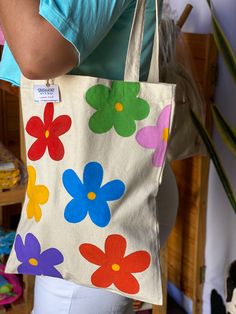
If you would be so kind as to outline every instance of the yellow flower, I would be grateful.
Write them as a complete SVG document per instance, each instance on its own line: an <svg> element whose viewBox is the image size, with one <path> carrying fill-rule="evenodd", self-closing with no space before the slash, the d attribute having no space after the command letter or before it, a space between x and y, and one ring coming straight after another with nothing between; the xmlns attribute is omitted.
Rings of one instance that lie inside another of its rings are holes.
<svg viewBox="0 0 236 314"><path fill-rule="evenodd" d="M42 216L42 213L40 205L47 203L49 196L49 192L46 186L42 185L36 185L36 171L33 166L28 166L28 178L27 195L29 200L28 202L26 212L27 210L27 217L30 219L35 218L36 222L39 222Z"/></svg>

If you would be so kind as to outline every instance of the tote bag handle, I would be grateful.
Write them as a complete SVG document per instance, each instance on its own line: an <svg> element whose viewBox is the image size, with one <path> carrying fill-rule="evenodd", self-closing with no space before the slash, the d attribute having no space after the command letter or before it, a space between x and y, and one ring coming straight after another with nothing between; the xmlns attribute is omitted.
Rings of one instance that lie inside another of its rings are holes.
<svg viewBox="0 0 236 314"><path fill-rule="evenodd" d="M144 20L145 12L146 0L137 0L133 21L131 31L127 53L126 60L125 68L124 81L138 82L139 80L140 69L141 61L141 55L142 47L144 32ZM159 26L158 17L158 0L155 0L156 14L156 30L155 32L153 48L151 60L148 82L155 83L159 83L159 43L158 24Z"/></svg>

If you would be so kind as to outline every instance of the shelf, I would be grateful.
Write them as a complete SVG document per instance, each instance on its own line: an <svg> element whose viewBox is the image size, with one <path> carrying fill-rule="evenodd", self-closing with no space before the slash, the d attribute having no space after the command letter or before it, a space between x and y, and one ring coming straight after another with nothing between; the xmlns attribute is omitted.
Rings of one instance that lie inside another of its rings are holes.
<svg viewBox="0 0 236 314"><path fill-rule="evenodd" d="M29 313L28 308L26 304L21 304L19 305L15 305L8 309L3 309L5 308L0 309L0 314L4 313L13 314L25 314Z"/></svg>
<svg viewBox="0 0 236 314"><path fill-rule="evenodd" d="M7 313L18 314L22 314L26 313L24 314L28 313L28 308L27 306L23 304L23 305L16 306L6 312Z"/></svg>
<svg viewBox="0 0 236 314"><path fill-rule="evenodd" d="M17 187L13 189L7 190L9 191L0 192L0 206L15 204L19 203L23 203L24 200L26 187L24 186L20 186L22 187Z"/></svg>
<svg viewBox="0 0 236 314"><path fill-rule="evenodd" d="M11 145L11 150L17 157L21 156L22 161L25 161L25 149L24 142L22 118L20 114L19 97L19 88L12 87L10 83L0 80L0 137L2 142L6 143L6 146ZM0 309L0 313L13 314L30 314L33 306L33 288L34 278L33 276L23 275L23 283L24 289L22 298L11 304L11 306L7 309ZM3 192L0 189L0 217L1 215L1 206L23 203L25 195L26 186L19 186ZM14 207L8 212L14 212ZM0 46L0 58L1 56L1 48ZM17 96L15 98L11 95Z"/></svg>

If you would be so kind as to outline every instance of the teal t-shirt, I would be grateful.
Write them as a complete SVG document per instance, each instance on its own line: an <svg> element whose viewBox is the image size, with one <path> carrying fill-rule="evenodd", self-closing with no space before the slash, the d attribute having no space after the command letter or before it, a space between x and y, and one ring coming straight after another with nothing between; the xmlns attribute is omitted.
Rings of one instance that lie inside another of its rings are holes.
<svg viewBox="0 0 236 314"><path fill-rule="evenodd" d="M40 0L39 14L43 17L62 34L62 36L72 43L78 51L80 61L78 66L69 73L74 74L88 75L110 79L123 79L126 54L136 1L137 0L69 0L65 1L61 0ZM147 0L145 19L145 31L143 43L140 75L140 79L144 81L147 77L150 61L150 57L152 48L153 36L155 28L155 0ZM0 79L8 81L17 86L20 86L20 80L21 72L6 42L4 48L2 58L0 64ZM58 53L55 50L54 54Z"/></svg>

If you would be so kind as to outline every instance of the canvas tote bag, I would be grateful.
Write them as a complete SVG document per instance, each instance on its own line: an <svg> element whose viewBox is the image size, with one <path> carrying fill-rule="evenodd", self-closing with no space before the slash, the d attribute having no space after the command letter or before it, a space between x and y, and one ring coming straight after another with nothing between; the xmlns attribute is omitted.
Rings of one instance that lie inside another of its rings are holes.
<svg viewBox="0 0 236 314"><path fill-rule="evenodd" d="M140 59L144 25L145 0L138 0L134 16L127 56L124 81L114 81L93 77L64 75L55 79L54 83L60 87L61 102L35 103L33 93L34 85L45 84L45 81L32 81L22 77L21 93L26 144L28 172L29 177L25 201L13 248L7 263L5 272L49 276L61 278L86 286L106 289L122 295L155 304L162 304L162 292L159 251L159 228L156 211L156 198L165 162L167 145L174 112L174 85L162 84L158 82L158 32L156 32L156 43L154 47L149 82L139 82Z"/></svg>

